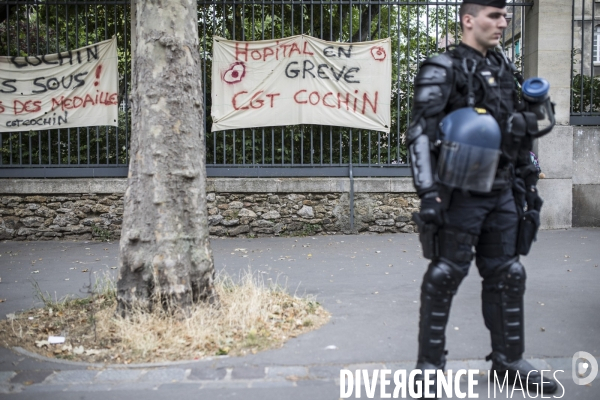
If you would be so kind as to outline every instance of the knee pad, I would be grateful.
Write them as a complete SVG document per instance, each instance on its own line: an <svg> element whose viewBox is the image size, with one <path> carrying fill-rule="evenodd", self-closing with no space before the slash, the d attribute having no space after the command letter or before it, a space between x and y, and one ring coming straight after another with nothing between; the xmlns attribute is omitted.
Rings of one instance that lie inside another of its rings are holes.
<svg viewBox="0 0 600 400"><path fill-rule="evenodd" d="M487 286L484 281L484 287L486 286L493 291L504 291L513 296L522 296L525 290L526 274L524 266L516 259L512 259L504 265L496 269Z"/></svg>
<svg viewBox="0 0 600 400"><path fill-rule="evenodd" d="M426 273L425 274L422 287L424 292L436 296L454 295L462 280L466 274L458 267L449 262L441 260L431 262Z"/></svg>

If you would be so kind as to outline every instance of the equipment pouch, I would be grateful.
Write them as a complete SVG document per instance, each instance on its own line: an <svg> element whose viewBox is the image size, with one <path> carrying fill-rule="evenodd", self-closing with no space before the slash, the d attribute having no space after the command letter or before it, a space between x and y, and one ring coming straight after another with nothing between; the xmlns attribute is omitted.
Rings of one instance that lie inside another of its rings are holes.
<svg viewBox="0 0 600 400"><path fill-rule="evenodd" d="M431 260L439 256L438 241L438 226L432 223L427 223L421 219L419 213L415 212L411 215L413 220L417 225L419 230L419 239L421 243L424 258Z"/></svg>
<svg viewBox="0 0 600 400"><path fill-rule="evenodd" d="M517 249L519 254L523 255L527 255L531 248L532 243L536 240L536 236L540 223L540 215L538 210L529 210L524 213L520 220L517 244Z"/></svg>

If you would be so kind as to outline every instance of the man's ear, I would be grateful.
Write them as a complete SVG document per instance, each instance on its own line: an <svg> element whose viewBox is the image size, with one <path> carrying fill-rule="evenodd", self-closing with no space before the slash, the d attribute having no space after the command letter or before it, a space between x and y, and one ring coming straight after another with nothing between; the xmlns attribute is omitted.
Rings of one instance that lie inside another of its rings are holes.
<svg viewBox="0 0 600 400"><path fill-rule="evenodd" d="M469 14L465 14L462 19L462 22L463 30L471 29L473 26L473 16Z"/></svg>

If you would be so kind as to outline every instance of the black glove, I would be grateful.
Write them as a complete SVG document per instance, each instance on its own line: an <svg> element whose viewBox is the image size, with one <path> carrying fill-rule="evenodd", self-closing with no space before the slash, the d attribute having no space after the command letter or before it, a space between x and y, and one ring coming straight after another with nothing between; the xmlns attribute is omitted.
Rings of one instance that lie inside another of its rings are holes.
<svg viewBox="0 0 600 400"><path fill-rule="evenodd" d="M535 210L540 211L543 204L543 199L539 195L536 186L532 186L528 187L525 194L527 206L527 210Z"/></svg>
<svg viewBox="0 0 600 400"><path fill-rule="evenodd" d="M419 215L423 222L428 223L432 223L438 226L443 226L443 207L441 199L437 191L433 191L425 194L421 199L421 210Z"/></svg>

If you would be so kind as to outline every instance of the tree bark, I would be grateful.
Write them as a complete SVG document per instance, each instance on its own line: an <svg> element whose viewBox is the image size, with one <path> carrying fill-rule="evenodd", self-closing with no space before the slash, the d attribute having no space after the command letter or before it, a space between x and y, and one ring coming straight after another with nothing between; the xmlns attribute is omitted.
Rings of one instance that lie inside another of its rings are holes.
<svg viewBox="0 0 600 400"><path fill-rule="evenodd" d="M192 304L200 301L217 302L218 298L214 290L214 265L208 238L208 224L206 215L204 124L200 60L198 46L197 0L135 0L135 37L132 106L131 156L120 244L120 266L117 287L118 313L125 316L134 305L150 311L157 303L187 312Z"/></svg>

